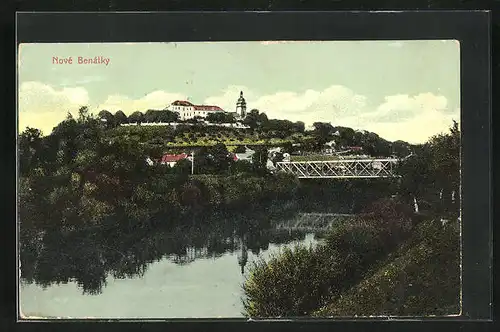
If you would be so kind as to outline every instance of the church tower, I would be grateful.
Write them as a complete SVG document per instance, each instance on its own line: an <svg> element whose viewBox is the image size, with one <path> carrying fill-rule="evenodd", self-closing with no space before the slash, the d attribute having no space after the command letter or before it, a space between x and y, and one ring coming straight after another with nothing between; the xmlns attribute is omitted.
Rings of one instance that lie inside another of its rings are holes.
<svg viewBox="0 0 500 332"><path fill-rule="evenodd" d="M239 117L244 118L246 117L246 102L243 96L243 92L241 90L240 95L240 96L237 102L236 108L236 112Z"/></svg>

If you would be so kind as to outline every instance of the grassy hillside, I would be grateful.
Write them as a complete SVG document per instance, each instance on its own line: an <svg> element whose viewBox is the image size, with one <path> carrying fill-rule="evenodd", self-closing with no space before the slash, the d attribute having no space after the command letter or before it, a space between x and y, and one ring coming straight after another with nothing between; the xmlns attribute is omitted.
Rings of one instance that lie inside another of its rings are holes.
<svg viewBox="0 0 500 332"><path fill-rule="evenodd" d="M250 145L281 145L291 143L301 142L310 137L308 135L300 133L294 133L285 137L274 136L268 133L256 130L209 126L179 126L176 128L164 126L128 126L112 128L109 132L110 136L125 139L137 140L145 144L161 147L166 149L173 147L192 147L211 146L221 142L227 146Z"/></svg>
<svg viewBox="0 0 500 332"><path fill-rule="evenodd" d="M321 142L335 141L338 148L348 146L359 146L363 148L363 153L376 156L388 156L394 154L404 156L408 155L412 145L405 142L390 142L373 133L356 131L350 128L338 127L331 127L325 131L318 130L302 131L291 129L277 130L264 127L247 129L200 125L178 125L177 127L161 126L119 126L108 130L108 135L112 138L123 140L135 140L148 147L166 150L177 148L211 146L221 142L229 147L230 151L240 145L254 146L258 145L275 146L287 146L288 153L294 150L309 151L319 151L323 146Z"/></svg>
<svg viewBox="0 0 500 332"><path fill-rule="evenodd" d="M373 269L369 276L341 295L334 301L316 312L314 316L338 316L400 315L407 316L451 315L460 313L460 258L459 229L458 224L452 224L442 225L440 221L432 220L420 223L412 236L395 252Z"/></svg>

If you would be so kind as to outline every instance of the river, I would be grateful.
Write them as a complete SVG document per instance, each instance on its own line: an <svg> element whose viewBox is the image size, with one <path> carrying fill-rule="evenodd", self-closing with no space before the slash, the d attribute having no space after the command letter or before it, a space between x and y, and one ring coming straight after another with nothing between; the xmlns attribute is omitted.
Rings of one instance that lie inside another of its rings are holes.
<svg viewBox="0 0 500 332"><path fill-rule="evenodd" d="M208 230L197 231L194 237L187 231L181 237L177 234L156 234L153 238L146 235L147 241L134 242L133 247L114 249L121 254L113 256L110 239L105 246L97 240L91 245L78 238L67 239L68 247L58 238L57 246L44 248L41 256L50 258L39 258L31 278L22 278L20 289L20 303L21 311L25 317L94 318L243 318L242 285L253 261L260 258L266 259L272 254L278 253L280 249L298 244L314 244L320 241L316 235L307 230L294 231L277 227L264 231L258 230L258 237L249 233L233 236L234 231ZM76 247L85 248L85 254L81 251L70 253ZM103 253L96 251L102 246ZM86 236L84 241L89 241L90 237ZM170 249L165 249L168 241Z"/></svg>

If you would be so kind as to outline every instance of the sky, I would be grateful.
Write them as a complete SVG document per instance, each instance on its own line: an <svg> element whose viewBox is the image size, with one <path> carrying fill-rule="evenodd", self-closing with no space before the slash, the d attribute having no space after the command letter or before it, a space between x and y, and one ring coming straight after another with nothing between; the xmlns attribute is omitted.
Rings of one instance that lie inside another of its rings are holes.
<svg viewBox="0 0 500 332"><path fill-rule="evenodd" d="M273 118L304 122L309 126L318 121L374 132L391 141L404 140L413 143L423 143L432 136L447 131L453 120L460 121L460 56L459 43L454 40L428 40L424 41L298 41L148 43L99 43L21 44L18 53L18 131L23 131L27 127L39 128L46 135L70 112L76 115L80 106L88 106L94 114L104 109L113 112L123 110L125 114L152 109L162 109L175 100L184 99L196 104L218 105L227 111L234 111L241 90L244 94L248 110L257 109ZM110 61L106 64L78 64L78 57L90 58L102 57ZM54 58L72 58L72 63L54 64Z"/></svg>

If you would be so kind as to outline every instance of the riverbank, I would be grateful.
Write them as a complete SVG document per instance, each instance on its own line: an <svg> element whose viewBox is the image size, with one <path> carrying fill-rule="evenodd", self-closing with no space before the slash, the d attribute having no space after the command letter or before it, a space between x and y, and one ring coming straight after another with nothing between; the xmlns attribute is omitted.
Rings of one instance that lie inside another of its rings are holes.
<svg viewBox="0 0 500 332"><path fill-rule="evenodd" d="M324 243L314 248L302 246L292 248L267 260L261 260L252 268L244 284L245 316L250 317L296 317L303 316L326 317L341 317L394 315L398 316L455 315L460 312L460 237L458 221L444 224L438 219L409 218L407 214L381 215L373 211L372 218L354 219L331 229L325 237Z"/></svg>

